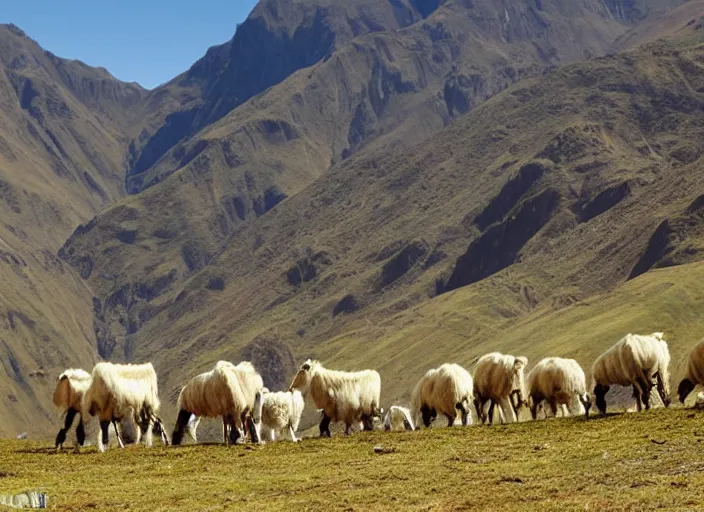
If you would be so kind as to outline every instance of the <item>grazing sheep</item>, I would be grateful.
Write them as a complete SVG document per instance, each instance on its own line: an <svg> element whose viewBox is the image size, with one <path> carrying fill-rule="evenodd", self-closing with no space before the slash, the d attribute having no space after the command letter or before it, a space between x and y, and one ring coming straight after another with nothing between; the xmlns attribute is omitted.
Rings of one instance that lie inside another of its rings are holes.
<svg viewBox="0 0 704 512"><path fill-rule="evenodd" d="M549 404L553 417L557 415L558 405L562 406L565 417L568 412L575 414L584 414L588 417L591 401L586 389L586 378L584 372L578 363L573 359L567 359L556 357L550 357L542 360L533 368L528 377L528 384L531 401L531 413L534 421L537 417L538 408L545 400Z"/></svg>
<svg viewBox="0 0 704 512"><path fill-rule="evenodd" d="M256 397L260 390L267 389L263 387L263 380L254 367L250 362L241 362L236 366L226 361L221 361L217 364L222 368L228 367L235 375L238 381L244 405L241 412L239 421L224 424L224 430L229 430L232 443L236 443L245 434L240 427L247 426L253 442L259 442L260 436L255 430L257 428L256 423L250 415L254 409ZM197 443L197 437L196 432L201 418L195 414L191 414L186 421L185 428L189 434L193 441ZM179 418L178 422L184 421L185 413L183 418ZM178 423L175 429L180 429L180 423ZM179 438L180 443L182 439L182 434ZM220 416L219 413L214 416Z"/></svg>
<svg viewBox="0 0 704 512"><path fill-rule="evenodd" d="M79 414L79 422L76 430L77 444L82 446L85 441L85 431L82 416L82 411L81 404L84 394L90 385L91 379L91 375L87 372L81 369L67 369L58 377L53 396L53 401L54 405L65 413L65 418L64 427L60 429L56 437L55 444L56 448L61 448L65 441L68 430L70 429L76 415Z"/></svg>
<svg viewBox="0 0 704 512"><path fill-rule="evenodd" d="M470 405L473 400L473 380L470 374L462 367L456 364L443 364L439 368L430 370L420 379L412 394L412 408L414 421L418 423L419 416L425 426L429 427L432 421L436 418L438 413L444 414L448 421L448 426L453 426L459 409L463 425L472 424Z"/></svg>
<svg viewBox="0 0 704 512"><path fill-rule="evenodd" d="M684 378L680 383L678 387L678 395L680 402L684 404L686 398L694 389L697 385L704 384L704 340L701 340L692 350L688 355L686 373Z"/></svg>
<svg viewBox="0 0 704 512"><path fill-rule="evenodd" d="M258 430L262 431L260 438L275 442L277 433L281 434L287 428L291 441L298 442L295 433L298 428L304 407L304 400L301 392L297 390L284 392L270 392L265 387L257 394L252 416Z"/></svg>
<svg viewBox="0 0 704 512"><path fill-rule="evenodd" d="M319 427L321 436L331 436L329 426L331 422L345 422L347 435L352 425L362 421L364 430L373 430L373 416L378 416L379 411L381 380L378 372L371 370L352 372L335 371L326 369L317 361L307 360L300 368L289 387L289 391L299 390L304 396L310 393L316 408L323 409L323 415Z"/></svg>
<svg viewBox="0 0 704 512"><path fill-rule="evenodd" d="M256 370L252 363L247 361L243 361L236 365L234 369L238 377L245 401L246 407L242 414L241 421L243 426L249 431L252 442L259 442L260 438L257 432L255 432L255 423L251 415L254 407L257 394L261 392L264 388L262 376Z"/></svg>
<svg viewBox="0 0 704 512"><path fill-rule="evenodd" d="M151 363L141 364L115 364L101 361L93 368L90 386L84 394L82 408L91 416L97 415L100 421L100 431L98 435L98 449L103 452L108 441L108 426L112 422L116 432L120 446L125 447L121 436L117 429L117 422L132 414L139 429L146 430L146 446L152 446L152 429L157 423L164 444L168 444L161 419L157 416L160 406L156 373Z"/></svg>
<svg viewBox="0 0 704 512"><path fill-rule="evenodd" d="M654 385L653 380L657 380L657 390L664 405L668 407L670 403L669 372L670 356L667 344L662 338L663 333L654 333L648 336L642 335L628 334L605 352L601 354L593 364L592 371L596 404L601 414L606 414L606 406L605 396L611 385L633 386L633 395L636 399L637 410L641 411L643 403L646 409L650 409L650 394Z"/></svg>
<svg viewBox="0 0 704 512"><path fill-rule="evenodd" d="M386 431L395 430L403 430L403 429L412 431L415 430L415 424L410 409L403 407L394 405L389 408L384 419L384 428Z"/></svg>
<svg viewBox="0 0 704 512"><path fill-rule="evenodd" d="M181 444L184 432L189 424L193 425L192 436L195 440L195 429L199 420L191 420L192 416L203 417L222 417L223 423L223 440L225 444L237 442L240 434L243 420L250 409L242 388L243 372L239 370L232 363L225 361L219 361L212 370L198 375L189 381L181 390L178 400L178 415L172 438L172 444L177 445ZM249 373L248 367L244 373Z"/></svg>
<svg viewBox="0 0 704 512"><path fill-rule="evenodd" d="M499 404L502 423L507 418L512 422L518 421L518 414L521 407L527 405L527 397L524 371L529 361L524 357L517 357L494 352L482 356L475 365L474 372L475 407L480 421L493 423L493 411L495 404ZM486 402L490 402L488 416L483 412Z"/></svg>

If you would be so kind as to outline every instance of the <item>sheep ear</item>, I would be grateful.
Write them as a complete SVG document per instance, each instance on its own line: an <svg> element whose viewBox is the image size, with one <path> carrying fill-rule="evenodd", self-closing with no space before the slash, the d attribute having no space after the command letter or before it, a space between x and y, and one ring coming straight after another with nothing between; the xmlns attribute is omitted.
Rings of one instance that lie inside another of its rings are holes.
<svg viewBox="0 0 704 512"><path fill-rule="evenodd" d="M523 368L527 365L527 359L524 357L516 357L514 363L514 368L515 370L519 370Z"/></svg>

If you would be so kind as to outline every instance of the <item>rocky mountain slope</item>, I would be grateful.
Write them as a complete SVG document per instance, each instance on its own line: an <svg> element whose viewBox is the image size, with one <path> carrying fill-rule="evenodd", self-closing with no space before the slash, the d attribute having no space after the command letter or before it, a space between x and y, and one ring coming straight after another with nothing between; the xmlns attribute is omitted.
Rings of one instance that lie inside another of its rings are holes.
<svg viewBox="0 0 704 512"><path fill-rule="evenodd" d="M220 358L255 360L271 387L283 387L298 359L312 355L343 367L376 365L385 381L385 397L402 397L430 358L466 362L492 339L496 314L513 323L542 307L560 308L609 289L656 266L699 259L697 189L699 47L694 43L661 43L600 60L645 24L664 19L681 1L600 2L378 1L350 2L263 0L229 43L211 49L190 70L152 92L118 82L104 72L52 57L12 27L0 33L0 44L13 44L2 55L31 54L29 103L17 91L13 56L2 63L8 84L0 98L17 119L0 134L28 126L0 152L4 158L26 146L27 161L0 168L20 204L0 236L16 259L44 250L49 263L16 270L2 295L9 313L3 341L16 361L5 368L6 410L21 410L24 417L2 424L10 435L32 418L39 432L54 421L47 400L55 369L69 365L87 366L98 357L127 361L154 360L168 408L184 379ZM403 346L383 325L402 331L424 304L442 319L458 293L473 297L471 321L457 323L477 338L461 357L439 328L425 340L436 348L431 357L416 345ZM52 214L24 215L36 203L26 199L25 190L53 206ZM19 227L26 231L26 241L10 232ZM61 161L67 170L64 178L54 171ZM566 63L591 59L585 63L554 69ZM685 31L697 38L696 22Z"/></svg>
<svg viewBox="0 0 704 512"><path fill-rule="evenodd" d="M90 68L79 62L63 60L45 51L14 26L0 26L0 367L0 416L7 419L0 422L0 435L8 435L38 419L46 424L52 418L48 390L59 367L91 364L96 358L92 316L92 294L77 273L57 257L57 252L76 225L86 221L124 195L122 162L128 146L126 112L144 98L146 92L138 86L117 81L104 70Z"/></svg>

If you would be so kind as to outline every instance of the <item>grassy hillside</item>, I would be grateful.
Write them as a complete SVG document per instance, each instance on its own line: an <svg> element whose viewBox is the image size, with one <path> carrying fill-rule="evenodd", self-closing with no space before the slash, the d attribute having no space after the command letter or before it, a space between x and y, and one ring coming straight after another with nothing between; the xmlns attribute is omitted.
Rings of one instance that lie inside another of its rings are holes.
<svg viewBox="0 0 704 512"><path fill-rule="evenodd" d="M225 447L212 445L149 449L136 447L99 454L91 447L79 455L68 452L55 454L44 445L32 442L0 441L0 471L3 493L40 489L49 494L49 505L53 510L120 509L160 511L240 509L277 510L466 510L654 510L658 509L689 510L701 507L701 414L680 409L618 415L600 419L561 419L492 427L442 428L406 433L372 432L328 440L306 439L297 445L285 442L256 447ZM378 445L383 453L374 453Z"/></svg>

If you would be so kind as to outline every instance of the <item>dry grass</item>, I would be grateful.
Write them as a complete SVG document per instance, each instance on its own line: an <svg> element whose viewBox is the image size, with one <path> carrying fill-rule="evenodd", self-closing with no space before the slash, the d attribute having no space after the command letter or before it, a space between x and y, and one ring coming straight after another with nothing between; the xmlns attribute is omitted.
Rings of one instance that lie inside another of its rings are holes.
<svg viewBox="0 0 704 512"><path fill-rule="evenodd" d="M681 409L659 410L638 414L624 414L595 419L557 419L506 426L437 429L405 433L366 433L326 440L306 439L298 445L284 442L257 447L199 446L113 449L101 455L89 447L80 454L69 452L55 454L41 442L0 441L0 487L4 493L40 488L49 494L51 508L58 510L274 510L489 510L648 510L660 508L690 510L701 506L704 469L700 456L703 437L701 413ZM382 445L385 453L375 453L374 446Z"/></svg>

